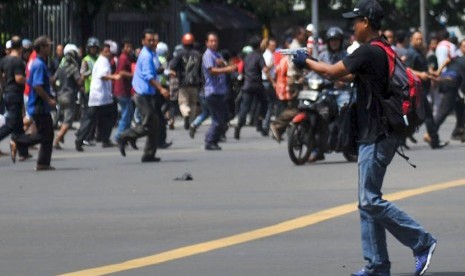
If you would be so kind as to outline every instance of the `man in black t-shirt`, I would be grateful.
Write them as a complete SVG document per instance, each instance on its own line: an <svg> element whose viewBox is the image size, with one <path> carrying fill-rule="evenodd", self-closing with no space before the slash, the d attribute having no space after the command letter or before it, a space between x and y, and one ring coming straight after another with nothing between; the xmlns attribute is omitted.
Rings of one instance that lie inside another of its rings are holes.
<svg viewBox="0 0 465 276"><path fill-rule="evenodd" d="M382 109L378 97L387 97L388 73L387 57L383 49L369 43L375 40L380 40L379 31L384 12L376 0L361 0L355 7L353 11L343 14L345 18L353 19L353 27L356 39L361 45L358 49L338 63L331 65L309 59L305 53L298 53L293 60L297 66L310 68L328 79L337 79L354 80L357 87L357 111L359 135L358 165L359 171L359 208L361 223L363 257L369 263L361 270L351 275L356 276L389 276L391 264L388 255L386 241L386 229L401 242L412 250L416 261L415 275L423 275L429 267L432 254L438 242L435 238L409 216L392 203L384 199L381 190L384 176L400 142L400 138L389 132L387 127L381 121Z"/></svg>
<svg viewBox="0 0 465 276"><path fill-rule="evenodd" d="M267 134L263 129L262 122L266 115L268 104L266 93L262 81L262 72L266 73L269 83L275 83L269 74L269 70L261 53L260 52L260 45L261 41L258 36L253 36L250 41L250 45L254 50L244 58L244 84L242 87L242 93L240 110L238 116L238 124L234 132L234 139L240 139L240 130L245 125L247 114L249 111L253 100L256 99L260 107L258 119L256 124L257 130L261 132L263 136L267 136Z"/></svg>
<svg viewBox="0 0 465 276"><path fill-rule="evenodd" d="M11 53L2 60L0 64L0 73L4 82L4 93L3 95L6 109L8 113L6 117L6 124L0 128L0 141L12 133L10 145L12 161L16 163L16 154L18 149L22 159L29 158L28 147L37 143L40 142L40 136L36 135L25 136L23 125L23 93L26 80L25 75L25 65L21 58L22 54L22 41L20 37L16 36L11 39L12 43Z"/></svg>

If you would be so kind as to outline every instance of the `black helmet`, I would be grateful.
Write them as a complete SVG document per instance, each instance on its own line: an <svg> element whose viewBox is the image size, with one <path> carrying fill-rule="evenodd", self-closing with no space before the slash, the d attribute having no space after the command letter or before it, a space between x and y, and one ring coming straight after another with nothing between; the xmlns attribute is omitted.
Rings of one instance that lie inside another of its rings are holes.
<svg viewBox="0 0 465 276"><path fill-rule="evenodd" d="M331 27L327 30L326 35L326 39L327 41L331 39L343 39L344 34L341 28L337 27Z"/></svg>
<svg viewBox="0 0 465 276"><path fill-rule="evenodd" d="M87 47L100 47L100 44L98 38L94 37L90 37L87 42Z"/></svg>

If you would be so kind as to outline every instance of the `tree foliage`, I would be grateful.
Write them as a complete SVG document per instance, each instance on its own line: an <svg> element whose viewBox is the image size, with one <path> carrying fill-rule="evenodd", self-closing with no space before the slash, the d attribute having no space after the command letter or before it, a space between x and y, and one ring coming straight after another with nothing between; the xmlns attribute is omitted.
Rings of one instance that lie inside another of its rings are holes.
<svg viewBox="0 0 465 276"><path fill-rule="evenodd" d="M189 3L209 2L212 3L225 3L238 6L254 13L264 24L268 24L274 19L284 15L291 16L300 13L303 17L310 18L312 0L303 0L306 4L306 10L299 12L295 12L291 9L296 0L286 0L282 1L268 0L183 0ZM393 29L404 28L402 29L417 28L420 24L420 0L378 0L383 7L386 15L384 25ZM438 29L446 25L464 25L465 21L465 1L461 0L426 0L428 9L427 14L428 29ZM324 1L320 0L319 5L320 19L328 17L337 18L344 11L352 9L358 0L334 0Z"/></svg>

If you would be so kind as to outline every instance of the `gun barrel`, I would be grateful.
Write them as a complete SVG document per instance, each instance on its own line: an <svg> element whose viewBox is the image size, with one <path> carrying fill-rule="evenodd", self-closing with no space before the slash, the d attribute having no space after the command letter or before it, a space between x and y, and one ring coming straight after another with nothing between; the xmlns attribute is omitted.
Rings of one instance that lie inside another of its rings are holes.
<svg viewBox="0 0 465 276"><path fill-rule="evenodd" d="M305 48L291 49L280 49L279 52L280 53L284 55L294 55L296 52L301 51L307 52L307 48L303 47Z"/></svg>

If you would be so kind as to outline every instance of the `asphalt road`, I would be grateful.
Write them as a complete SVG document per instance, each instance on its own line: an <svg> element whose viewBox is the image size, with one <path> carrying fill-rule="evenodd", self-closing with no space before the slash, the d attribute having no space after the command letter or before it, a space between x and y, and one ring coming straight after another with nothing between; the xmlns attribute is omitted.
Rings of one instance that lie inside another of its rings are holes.
<svg viewBox="0 0 465 276"><path fill-rule="evenodd" d="M33 172L35 160L14 164L6 157L0 158L0 275L10 276L49 275L108 275L229 276L329 276L348 275L364 266L360 246L359 218L355 208L357 180L357 164L345 162L341 154L329 154L323 162L296 167L287 157L286 143L278 144L269 138L262 138L251 128L245 128L240 141L230 138L221 152L207 152L202 149L203 139L207 126L202 126L195 140L190 139L185 131L179 128L168 133L174 144L170 149L159 151L160 163L144 164L140 163L141 151L128 150L126 158L121 157L116 148L86 147L84 153L77 153L73 148L74 134L68 133L64 150L54 151L52 163L58 170L50 172ZM433 151L421 141L406 153L419 168L414 169L397 155L385 177L384 194L400 196L396 203L419 221L440 240L428 276L465 276L465 145L453 140L447 148ZM389 236L388 244L392 263L392 276L413 275L414 262L411 251ZM455 120L451 117L441 129L441 136L447 141ZM187 172L191 173L194 181L173 181ZM424 128L415 136L421 140ZM314 213L344 205L324 213ZM5 140L0 147L7 152ZM425 188L435 184L434 189ZM414 193L404 192L414 189Z"/></svg>

